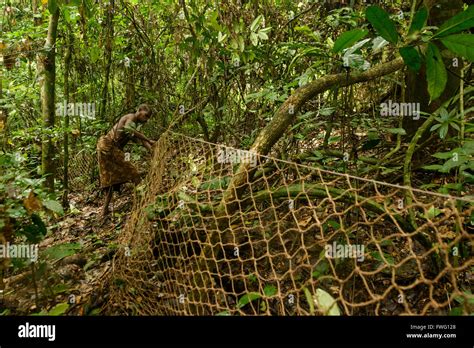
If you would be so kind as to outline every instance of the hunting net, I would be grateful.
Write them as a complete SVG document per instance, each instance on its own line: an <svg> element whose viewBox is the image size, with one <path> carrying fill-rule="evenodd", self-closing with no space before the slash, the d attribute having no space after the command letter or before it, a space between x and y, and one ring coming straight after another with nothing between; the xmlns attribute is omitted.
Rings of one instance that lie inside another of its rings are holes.
<svg viewBox="0 0 474 348"><path fill-rule="evenodd" d="M97 180L98 174L97 155L94 148L84 148L71 156L69 159L68 168L68 186L70 191L84 191L88 192L98 188L98 184ZM60 165L58 168L56 173L57 177L62 179L64 175L64 166ZM60 163L63 163L63 159L60 157Z"/></svg>
<svg viewBox="0 0 474 348"><path fill-rule="evenodd" d="M107 312L117 314L154 315L422 315L468 314L473 312L471 288L473 266L473 202L468 199L442 195L333 172L218 145L168 131L162 135L156 146L150 172L144 183L137 187L133 211L122 233L108 286L109 296ZM236 195L226 195L238 167L237 161L250 163Z"/></svg>

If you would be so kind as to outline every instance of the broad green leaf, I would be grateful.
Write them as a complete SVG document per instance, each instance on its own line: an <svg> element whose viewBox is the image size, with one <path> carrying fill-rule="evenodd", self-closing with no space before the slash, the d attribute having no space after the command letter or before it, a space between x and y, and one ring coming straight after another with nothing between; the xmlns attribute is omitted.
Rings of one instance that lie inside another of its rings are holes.
<svg viewBox="0 0 474 348"><path fill-rule="evenodd" d="M43 200L43 205L48 209L54 212L59 214L63 214L64 213L62 205L58 202L53 200L45 200L44 202Z"/></svg>
<svg viewBox="0 0 474 348"><path fill-rule="evenodd" d="M327 221L328 225L329 225L335 229L336 229L336 230L340 228L340 224L337 221L333 220L329 220Z"/></svg>
<svg viewBox="0 0 474 348"><path fill-rule="evenodd" d="M338 39L335 42L333 48L333 52L336 53L346 48L351 46L355 43L363 38L368 34L367 30L358 29L354 29L346 32L340 35Z"/></svg>
<svg viewBox="0 0 474 348"><path fill-rule="evenodd" d="M428 16L428 12L426 8L427 7L421 7L416 13L413 18L413 20L408 33L409 34L419 31L423 28L426 22Z"/></svg>
<svg viewBox="0 0 474 348"><path fill-rule="evenodd" d="M431 101L436 100L443 92L446 86L447 80L447 74L445 66L438 48L433 44L429 42L426 57L426 62L428 89L430 96Z"/></svg>
<svg viewBox="0 0 474 348"><path fill-rule="evenodd" d="M387 263L390 265L394 265L395 264L395 260L391 255L384 253L383 254L383 258L379 251L375 251L370 253L371 256L378 261L382 262Z"/></svg>
<svg viewBox="0 0 474 348"><path fill-rule="evenodd" d="M383 169L381 173L383 175L387 175L391 173L399 171L402 168L399 166L391 168L380 167Z"/></svg>
<svg viewBox="0 0 474 348"><path fill-rule="evenodd" d="M463 314L463 307L459 306L461 307L456 307L451 309L449 313L449 316L462 316Z"/></svg>
<svg viewBox="0 0 474 348"><path fill-rule="evenodd" d="M443 173L448 173L454 168L461 167L467 161L467 157L462 155L459 155L458 159L455 161L454 159L450 159L443 164L441 169L439 171Z"/></svg>
<svg viewBox="0 0 474 348"><path fill-rule="evenodd" d="M316 291L315 297L315 301L318 305L319 309L325 313L325 315L337 316L341 315L339 308L337 305L337 302L329 293L319 288Z"/></svg>
<svg viewBox="0 0 474 348"><path fill-rule="evenodd" d="M431 206L424 216L426 219L430 220L441 214L441 210L438 209L433 206Z"/></svg>
<svg viewBox="0 0 474 348"><path fill-rule="evenodd" d="M470 28L474 26L474 6L470 5L467 10L460 13L454 16L441 25L438 30L433 37L434 38L446 36L450 34L456 33Z"/></svg>
<svg viewBox="0 0 474 348"><path fill-rule="evenodd" d="M88 316L99 316L101 312L101 308L95 308L91 310L88 314Z"/></svg>
<svg viewBox="0 0 474 348"><path fill-rule="evenodd" d="M319 111L322 116L331 116L329 115L333 114L336 109L335 107L324 107L326 108L321 108Z"/></svg>
<svg viewBox="0 0 474 348"><path fill-rule="evenodd" d="M455 301L456 301L461 304L465 303L465 297L467 298L467 302L470 304L474 304L474 298L472 292L469 290L465 291L463 291L464 295L465 296L458 296L454 297Z"/></svg>
<svg viewBox="0 0 474 348"><path fill-rule="evenodd" d="M317 279L318 278L323 275L326 274L329 269L329 264L326 260L322 260L318 262L318 263L315 267L313 272L312 273L312 277Z"/></svg>
<svg viewBox="0 0 474 348"><path fill-rule="evenodd" d="M53 307L48 313L49 316L57 316L61 315L65 313L69 307L69 304L67 303L60 303Z"/></svg>
<svg viewBox="0 0 474 348"><path fill-rule="evenodd" d="M44 253L47 257L51 259L58 260L63 258L74 254L79 250L81 249L81 245L77 243L67 243L63 244L57 245L50 247L44 251Z"/></svg>
<svg viewBox="0 0 474 348"><path fill-rule="evenodd" d="M303 286L303 291L305 295L306 300L310 308L310 314L313 315L315 310L314 307L314 302L315 302L311 293L308 288L304 287Z"/></svg>
<svg viewBox="0 0 474 348"><path fill-rule="evenodd" d="M199 190L217 190L226 189L230 181L230 177L228 176L224 176L226 177L218 177L210 181L202 183L200 187L199 186Z"/></svg>
<svg viewBox="0 0 474 348"><path fill-rule="evenodd" d="M372 25L379 35L388 41L392 43L397 44L399 36L394 23L390 18L387 12L378 6L369 6L366 11L366 18Z"/></svg>
<svg viewBox="0 0 474 348"><path fill-rule="evenodd" d="M250 29L252 32L256 31L256 30L260 24L263 18L262 14L261 16L260 14L252 23L250 27Z"/></svg>
<svg viewBox="0 0 474 348"><path fill-rule="evenodd" d="M430 131L433 131L441 127L443 125L440 123L438 124L433 125L430 129Z"/></svg>
<svg viewBox="0 0 474 348"><path fill-rule="evenodd" d="M469 61L474 62L474 35L470 34L457 34L441 38L441 42L451 51L469 60Z"/></svg>
<svg viewBox="0 0 474 348"><path fill-rule="evenodd" d="M449 125L447 124L443 124L440 128L439 134L441 139L444 139L445 138L447 134L449 129Z"/></svg>
<svg viewBox="0 0 474 348"><path fill-rule="evenodd" d="M262 41L268 40L268 36L265 31L261 30L258 33L258 37L262 40L264 40Z"/></svg>
<svg viewBox="0 0 474 348"><path fill-rule="evenodd" d="M239 36L238 39L238 46L240 51L243 52L245 48L244 38L241 36Z"/></svg>
<svg viewBox="0 0 474 348"><path fill-rule="evenodd" d="M264 294L268 297L274 296L277 292L277 288L275 286L271 285L266 285L264 289Z"/></svg>
<svg viewBox="0 0 474 348"><path fill-rule="evenodd" d="M415 71L417 71L421 68L422 62L420 55L416 49L412 46L408 46L406 47L400 48L399 52L403 59L406 65L411 69Z"/></svg>
<svg viewBox="0 0 474 348"><path fill-rule="evenodd" d="M389 132L393 134L395 134L406 135L406 131L402 128L392 128L388 129Z"/></svg>
<svg viewBox="0 0 474 348"><path fill-rule="evenodd" d="M253 45L256 46L257 46L258 42L258 35L255 33L253 31L250 35L250 39Z"/></svg>
<svg viewBox="0 0 474 348"><path fill-rule="evenodd" d="M218 42L220 43L224 41L227 37L227 34L222 34L224 33L220 32L218 34Z"/></svg>
<svg viewBox="0 0 474 348"><path fill-rule="evenodd" d="M52 290L54 294L58 294L63 293L69 290L69 287L67 285L60 283L52 287Z"/></svg>
<svg viewBox="0 0 474 348"><path fill-rule="evenodd" d="M453 158L453 153L457 151L455 150L459 151L459 148L457 148L452 151L446 152L441 152L433 154L432 156L439 159L448 159Z"/></svg>
<svg viewBox="0 0 474 348"><path fill-rule="evenodd" d="M10 315L11 312L10 309L7 309L3 310L1 313L0 311L0 316L6 316Z"/></svg>
<svg viewBox="0 0 474 348"><path fill-rule="evenodd" d="M257 299L261 298L261 295L258 293L254 292L250 292L250 293L243 295L239 300L237 306L237 308L241 308L248 304L249 303Z"/></svg>

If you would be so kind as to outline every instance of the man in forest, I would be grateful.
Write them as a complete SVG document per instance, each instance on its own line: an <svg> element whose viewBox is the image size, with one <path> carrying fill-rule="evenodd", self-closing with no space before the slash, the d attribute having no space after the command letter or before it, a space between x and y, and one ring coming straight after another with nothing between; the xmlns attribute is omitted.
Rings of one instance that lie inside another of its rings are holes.
<svg viewBox="0 0 474 348"><path fill-rule="evenodd" d="M135 129L136 124L143 124L147 122L152 114L151 110L148 105L144 104L139 106L137 113L124 115L106 135L101 137L97 144L97 150L99 166L100 183L101 189L106 189L106 196L104 206L102 212L102 218L108 214L108 208L114 191L119 191L122 183L133 182L137 184L140 180L138 171L125 157L123 150L126 144L131 140L141 144L151 152L154 142Z"/></svg>

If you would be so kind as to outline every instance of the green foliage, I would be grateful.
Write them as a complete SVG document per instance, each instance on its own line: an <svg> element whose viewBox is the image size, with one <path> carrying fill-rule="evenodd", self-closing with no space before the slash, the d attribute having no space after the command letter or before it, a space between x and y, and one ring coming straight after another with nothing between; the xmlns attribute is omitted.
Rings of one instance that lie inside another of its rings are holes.
<svg viewBox="0 0 474 348"><path fill-rule="evenodd" d="M42 311L38 313L32 314L34 316L59 316L65 314L65 313L69 308L69 304L67 303L60 303L52 307L49 311L45 310L42 310Z"/></svg>
<svg viewBox="0 0 474 348"><path fill-rule="evenodd" d="M368 34L368 30L357 29L353 29L355 30L348 31L340 35L339 37L334 44L333 49L333 53L337 53L348 47L352 46L355 43L363 38Z"/></svg>
<svg viewBox="0 0 474 348"><path fill-rule="evenodd" d="M317 288L315 294L311 294L308 288L304 287L303 290L306 300L310 308L310 313L312 316L315 312L315 305L317 305L318 309L324 313L324 315L337 316L341 315L340 309L337 305L337 301L327 292L321 288Z"/></svg>
<svg viewBox="0 0 474 348"><path fill-rule="evenodd" d="M277 288L275 286L271 285L266 285L264 289L264 295L267 297L271 297L277 294Z"/></svg>
<svg viewBox="0 0 474 348"><path fill-rule="evenodd" d="M48 316L58 316L62 315L68 310L69 306L69 304L67 303L60 303L55 306L48 312Z"/></svg>
<svg viewBox="0 0 474 348"><path fill-rule="evenodd" d="M315 300L318 305L319 309L326 315L334 316L338 316L342 314L341 313L336 301L329 293L324 290L320 288L319 287L316 291L315 296Z"/></svg>
<svg viewBox="0 0 474 348"><path fill-rule="evenodd" d="M327 260L325 259L320 259L320 260L316 265L314 268L314 270L312 273L312 277L316 279L326 274L329 270L329 264Z"/></svg>
<svg viewBox="0 0 474 348"><path fill-rule="evenodd" d="M405 129L401 128L391 128L386 130L388 131L388 132L393 134L402 135L406 135L406 133Z"/></svg>
<svg viewBox="0 0 474 348"><path fill-rule="evenodd" d="M434 38L438 38L442 37L459 32L464 30L469 29L474 26L474 6L469 6L468 9L454 16L441 25L436 33L435 32Z"/></svg>
<svg viewBox="0 0 474 348"><path fill-rule="evenodd" d="M424 216L427 220L431 220L442 213L441 210L438 209L433 206L431 206L428 210L424 215Z"/></svg>
<svg viewBox="0 0 474 348"><path fill-rule="evenodd" d="M242 296L239 300L237 304L237 308L239 308L239 309L245 306L249 303L257 299L261 298L261 294L260 294L256 292L251 292Z"/></svg>
<svg viewBox="0 0 474 348"><path fill-rule="evenodd" d="M431 170L435 170L441 173L449 173L452 169L457 168L463 175L467 182L474 182L474 175L470 173L474 171L474 141L466 141L462 147L457 147L450 151L446 152L439 152L434 154L433 157L440 159L447 160L441 165L437 164L433 165L424 166L424 169Z"/></svg>
<svg viewBox="0 0 474 348"><path fill-rule="evenodd" d="M447 72L441 55L438 48L433 44L429 42L426 57L426 72L428 84L428 89L430 96L431 100L437 99L443 92L446 86L447 80Z"/></svg>
<svg viewBox="0 0 474 348"><path fill-rule="evenodd" d="M59 244L49 248L44 251L44 255L48 258L52 260L59 260L65 257L73 255L77 253L82 247L79 243L65 243L63 244Z"/></svg>
<svg viewBox="0 0 474 348"><path fill-rule="evenodd" d="M409 46L405 47L401 47L399 51L406 65L411 69L415 71L418 71L421 67L422 63L422 59L416 48L412 46Z"/></svg>
<svg viewBox="0 0 474 348"><path fill-rule="evenodd" d="M394 44L398 43L399 36L394 23L390 18L387 12L378 6L369 6L366 11L366 18L372 25L379 35L383 37L386 40Z"/></svg>
<svg viewBox="0 0 474 348"><path fill-rule="evenodd" d="M12 224L17 236L21 238L25 238L29 243L38 243L43 239L47 232L45 221L49 219L48 211L53 211L57 213L62 213L62 208L60 205L49 192L43 190L42 184L44 180L41 178L34 178L27 167L27 156L23 155L18 152L12 153L0 152L0 170L3 174L0 178L0 196L5 198L0 203L0 211L4 212L0 219L0 228L8 224Z"/></svg>
<svg viewBox="0 0 474 348"><path fill-rule="evenodd" d="M449 112L444 108L439 109L439 115L435 118L439 123L432 126L430 131L438 130L440 138L444 139L448 133L449 127L451 127L459 131L459 127L457 124L458 120L456 117L456 110L451 110L453 111Z"/></svg>
<svg viewBox="0 0 474 348"><path fill-rule="evenodd" d="M369 254L376 260L379 261L382 265L384 264L388 264L393 266L395 264L395 260L392 256L387 253L382 253L382 254L378 251L374 251Z"/></svg>
<svg viewBox="0 0 474 348"><path fill-rule="evenodd" d="M428 13L427 8L423 6L414 15L412 23L408 32L409 35L417 32L421 30L425 25L428 17Z"/></svg>
<svg viewBox="0 0 474 348"><path fill-rule="evenodd" d="M57 201L53 200L45 200L42 202L45 207L53 212L57 213L61 215L64 213L62 205Z"/></svg>
<svg viewBox="0 0 474 348"><path fill-rule="evenodd" d="M474 35L470 34L455 34L457 35L452 35L441 38L441 41L448 49L474 63Z"/></svg>

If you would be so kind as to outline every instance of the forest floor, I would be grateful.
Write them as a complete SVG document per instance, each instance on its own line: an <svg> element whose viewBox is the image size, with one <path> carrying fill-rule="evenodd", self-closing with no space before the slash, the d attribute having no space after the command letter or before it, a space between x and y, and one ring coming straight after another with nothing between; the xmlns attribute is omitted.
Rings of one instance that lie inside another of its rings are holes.
<svg viewBox="0 0 474 348"><path fill-rule="evenodd" d="M100 314L100 310L93 306L99 299L97 295L103 284L103 279L110 267L111 261L118 247L117 240L128 213L132 209L133 186L126 185L120 194L114 193L114 198L110 206L111 212L105 221L100 217L103 199L102 195L72 193L69 197L72 209L69 213L62 217L43 241L39 244L39 261L35 265L34 273L32 267L26 267L9 277L5 278L6 285L5 292L0 296L0 300L10 315L53 314L62 314L66 309L70 315L89 315ZM43 254L43 250L50 250L50 255Z"/></svg>

